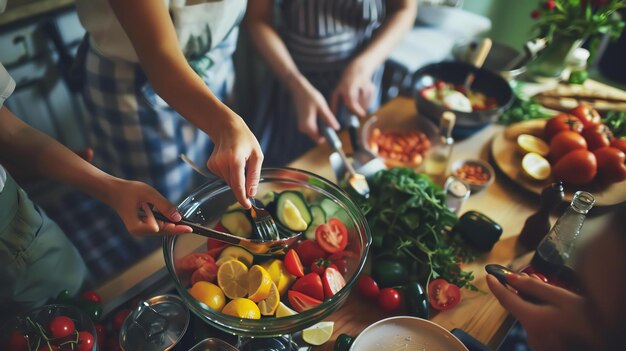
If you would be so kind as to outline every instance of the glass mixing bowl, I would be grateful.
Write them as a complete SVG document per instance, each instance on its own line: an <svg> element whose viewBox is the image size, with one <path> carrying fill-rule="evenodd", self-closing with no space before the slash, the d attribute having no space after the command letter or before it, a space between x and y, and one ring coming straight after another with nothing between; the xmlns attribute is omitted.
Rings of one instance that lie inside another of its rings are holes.
<svg viewBox="0 0 626 351"><path fill-rule="evenodd" d="M188 293L188 289L191 285L189 274L184 272L176 264L180 259L193 252L206 252L206 238L195 234L185 234L165 237L163 246L166 265L178 291L185 304L198 316L211 325L223 331L244 337L273 337L292 333L308 327L322 320L343 305L347 300L351 289L355 284L358 276L364 266L371 240L369 228L361 211L348 194L331 182L317 175L301 170L286 168L270 168L262 170L257 198L262 199L264 195L271 191L278 192L289 190L300 190L309 202L330 199L339 207L338 215L344 222L348 230L348 245L345 250L354 258L348 263L345 287L316 307L295 315L280 318L264 317L258 320L236 318L211 309L197 300ZM188 219L213 228L228 207L236 202L230 188L222 180L208 183L193 192L178 207L181 213Z"/></svg>

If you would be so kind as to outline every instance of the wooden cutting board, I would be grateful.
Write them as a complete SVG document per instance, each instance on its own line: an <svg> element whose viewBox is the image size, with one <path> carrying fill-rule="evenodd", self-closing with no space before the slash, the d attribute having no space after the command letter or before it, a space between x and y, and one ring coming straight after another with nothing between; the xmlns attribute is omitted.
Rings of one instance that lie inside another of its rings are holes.
<svg viewBox="0 0 626 351"><path fill-rule="evenodd" d="M567 111L575 107L581 103L585 103L589 104L599 111L603 112L611 110L620 111L626 111L626 92L592 80L587 80L584 85L559 84L556 88L544 91L534 96L537 102L550 109L561 111Z"/></svg>

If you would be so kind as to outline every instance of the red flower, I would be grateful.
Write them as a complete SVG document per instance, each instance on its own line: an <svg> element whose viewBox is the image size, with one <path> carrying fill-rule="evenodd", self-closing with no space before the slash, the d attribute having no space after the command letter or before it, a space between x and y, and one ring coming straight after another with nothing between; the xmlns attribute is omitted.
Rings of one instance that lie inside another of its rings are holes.
<svg viewBox="0 0 626 351"><path fill-rule="evenodd" d="M548 0L545 4L546 9L549 10L553 10L556 6L555 1L553 0Z"/></svg>
<svg viewBox="0 0 626 351"><path fill-rule="evenodd" d="M541 15L541 14L540 10L536 9L531 12L531 18L536 19L538 19Z"/></svg>

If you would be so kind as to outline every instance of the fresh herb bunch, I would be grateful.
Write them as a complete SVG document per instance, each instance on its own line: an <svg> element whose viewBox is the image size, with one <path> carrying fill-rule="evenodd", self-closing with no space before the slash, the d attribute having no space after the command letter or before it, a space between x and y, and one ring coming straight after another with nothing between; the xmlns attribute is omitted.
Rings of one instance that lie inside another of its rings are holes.
<svg viewBox="0 0 626 351"><path fill-rule="evenodd" d="M626 7L626 0L548 0L540 2L540 6L531 12L531 17L537 21L535 28L538 35L547 38L550 42L554 35L563 35L583 39L590 39L591 62L602 37L607 34L613 40L619 38L624 28L624 23L617 11Z"/></svg>
<svg viewBox="0 0 626 351"><path fill-rule="evenodd" d="M620 138L626 138L626 112L620 111L608 111L603 119L603 123L609 127L615 137Z"/></svg>
<svg viewBox="0 0 626 351"><path fill-rule="evenodd" d="M548 118L550 115L541 111L542 105L536 102L534 98L530 98L529 100L525 100L517 96L516 96L514 101L510 108L505 111L499 118L498 123L505 125L516 123L533 119L541 119Z"/></svg>
<svg viewBox="0 0 626 351"><path fill-rule="evenodd" d="M472 284L473 274L462 270L459 263L474 259L471 251L463 246L460 238L453 236L450 231L459 219L447 208L445 195L440 187L432 182L429 177L415 172L408 168L393 168L378 172L370 183L371 195L361 206L371 228L373 240L372 244L375 257L388 256L405 259L410 267L418 267L419 277L426 280L442 278L458 286L476 290Z"/></svg>

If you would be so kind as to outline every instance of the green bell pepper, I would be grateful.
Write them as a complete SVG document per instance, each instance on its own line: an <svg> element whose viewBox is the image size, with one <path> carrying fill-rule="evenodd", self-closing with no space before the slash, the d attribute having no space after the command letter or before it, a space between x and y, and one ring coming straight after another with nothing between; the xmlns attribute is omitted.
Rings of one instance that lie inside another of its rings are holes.
<svg viewBox="0 0 626 351"><path fill-rule="evenodd" d="M429 303L427 294L421 285L416 281L409 281L405 286L405 296L406 310L408 315L418 317L424 319L429 319Z"/></svg>
<svg viewBox="0 0 626 351"><path fill-rule="evenodd" d="M499 239L503 231L500 225L484 214L476 211L468 211L460 217L458 222L454 227L453 231L466 241L468 244L481 251L490 251Z"/></svg>

